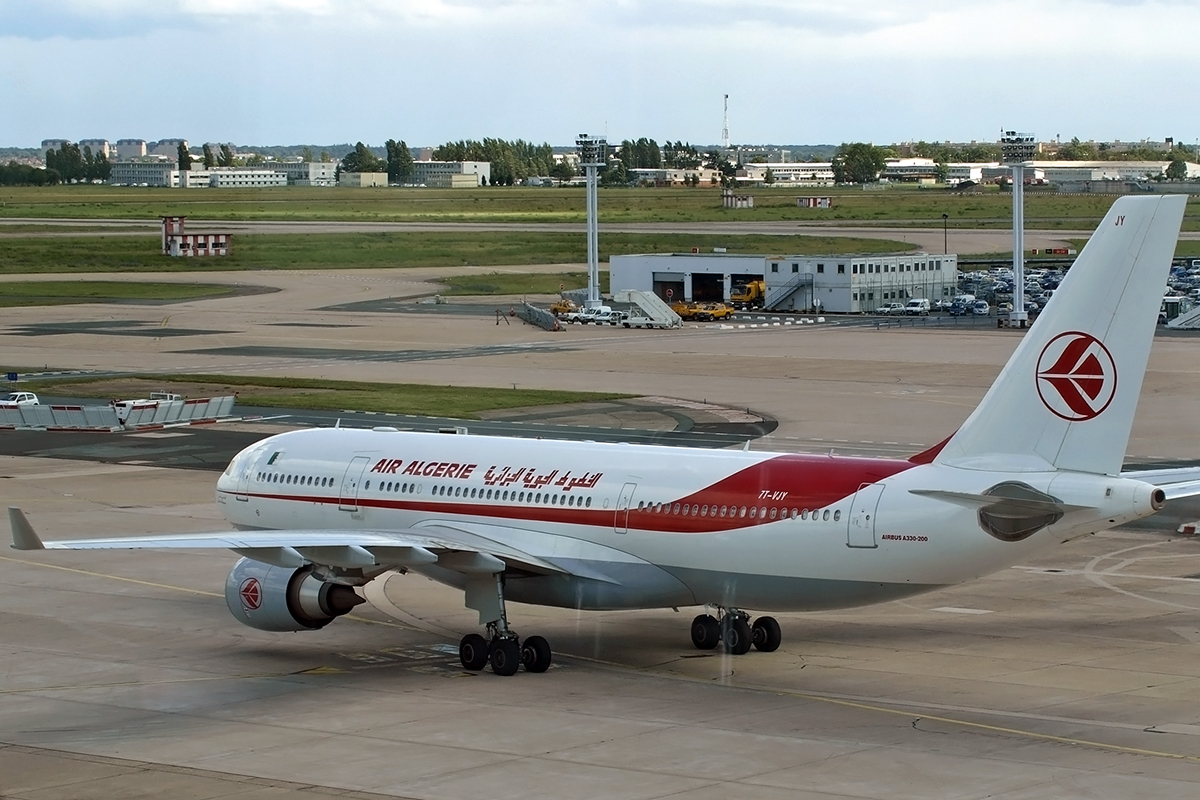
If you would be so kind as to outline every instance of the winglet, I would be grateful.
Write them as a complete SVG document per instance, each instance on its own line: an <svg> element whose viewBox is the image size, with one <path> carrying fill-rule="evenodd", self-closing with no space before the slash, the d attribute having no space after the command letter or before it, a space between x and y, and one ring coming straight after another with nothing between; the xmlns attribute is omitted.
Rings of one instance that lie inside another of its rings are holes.
<svg viewBox="0 0 1200 800"><path fill-rule="evenodd" d="M17 507L8 508L13 541L12 548L19 550L42 550L46 548L28 521L21 509Z"/></svg>

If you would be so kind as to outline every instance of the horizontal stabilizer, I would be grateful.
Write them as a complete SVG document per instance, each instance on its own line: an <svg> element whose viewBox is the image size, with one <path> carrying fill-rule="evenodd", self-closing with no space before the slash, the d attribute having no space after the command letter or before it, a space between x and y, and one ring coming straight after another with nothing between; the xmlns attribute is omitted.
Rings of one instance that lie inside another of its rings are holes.
<svg viewBox="0 0 1200 800"><path fill-rule="evenodd" d="M1052 500L996 495L978 494L940 490L911 489L910 494L928 497L966 507L977 508L1002 504L1007 508L1026 511L1032 514L1064 514L1069 512L1083 510L1090 507L1074 505Z"/></svg>

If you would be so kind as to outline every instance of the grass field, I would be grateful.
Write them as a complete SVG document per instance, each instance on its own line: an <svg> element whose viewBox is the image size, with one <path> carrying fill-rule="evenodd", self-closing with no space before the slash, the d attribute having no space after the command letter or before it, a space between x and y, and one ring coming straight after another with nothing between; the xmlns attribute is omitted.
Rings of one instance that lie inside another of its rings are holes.
<svg viewBox="0 0 1200 800"><path fill-rule="evenodd" d="M340 411L351 410L476 419L482 411L607 400L632 396L623 394L471 387L461 387L221 375L135 375L118 378L109 377L86 380L24 382L21 389L57 395L109 399L116 397L144 397L150 391L170 391L190 397L221 396L238 393L238 404L276 408L298 408Z"/></svg>
<svg viewBox="0 0 1200 800"><path fill-rule="evenodd" d="M0 217L153 220L162 215L184 215L201 220L300 220L514 222L582 222L586 211L583 188L481 188L473 190L417 189L367 189L284 187L265 189L213 189L189 190L81 185L77 186L0 188ZM793 221L866 222L892 221L920 226L940 226L945 212L953 224L1001 227L1011 224L1011 196L990 187L978 194L960 194L941 189L892 186L871 192L858 188L794 188L757 187L746 190L755 196L755 209L723 210L719 188L600 188L599 197L600 219L605 222ZM1094 227L1115 199L1109 196L1029 193L1025 196L1026 219L1040 228ZM833 210L797 208L795 198L801 195L833 195L835 199ZM1184 229L1200 229L1200 206L1191 205Z"/></svg>
<svg viewBox="0 0 1200 800"><path fill-rule="evenodd" d="M585 260L586 242L584 233L488 232L440 233L373 233L281 235L243 235L236 238L230 257L172 258L161 255L158 238L121 236L85 238L17 237L0 239L0 274L70 272L185 272L211 270L386 268L578 263ZM714 247L726 247L730 252L765 254L810 254L860 252L890 252L912 250L912 245L888 240L833 237L753 235L743 236L670 234L607 234L601 237L601 258L605 260L612 254L690 251L693 246L708 252Z"/></svg>
<svg viewBox="0 0 1200 800"><path fill-rule="evenodd" d="M238 291L235 287L211 284L200 284L69 280L65 281L0 282L0 307L35 306L113 302L169 302L228 296Z"/></svg>

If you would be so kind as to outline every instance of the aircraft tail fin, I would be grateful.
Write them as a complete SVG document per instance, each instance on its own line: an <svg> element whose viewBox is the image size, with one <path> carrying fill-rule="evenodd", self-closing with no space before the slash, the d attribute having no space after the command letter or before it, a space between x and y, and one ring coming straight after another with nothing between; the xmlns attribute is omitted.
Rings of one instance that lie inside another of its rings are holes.
<svg viewBox="0 0 1200 800"><path fill-rule="evenodd" d="M1000 461L1017 465L1023 458L1029 466L1111 475L1120 473L1186 201L1184 196L1165 195L1149 197L1122 197L1115 202L1034 325L1025 336L977 408L934 458L935 463L995 469Z"/></svg>

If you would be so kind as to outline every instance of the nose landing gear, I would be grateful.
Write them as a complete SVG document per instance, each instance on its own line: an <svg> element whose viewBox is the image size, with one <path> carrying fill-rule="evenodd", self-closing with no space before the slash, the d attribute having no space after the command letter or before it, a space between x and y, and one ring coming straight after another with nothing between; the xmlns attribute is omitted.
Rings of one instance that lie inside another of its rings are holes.
<svg viewBox="0 0 1200 800"><path fill-rule="evenodd" d="M772 617L759 617L751 624L749 614L739 609L718 607L720 619L707 614L698 615L692 622L691 631L692 642L697 649L710 650L721 644L726 652L733 655L746 654L752 645L759 650L765 652L774 652L781 645L781 632L778 622Z"/></svg>

